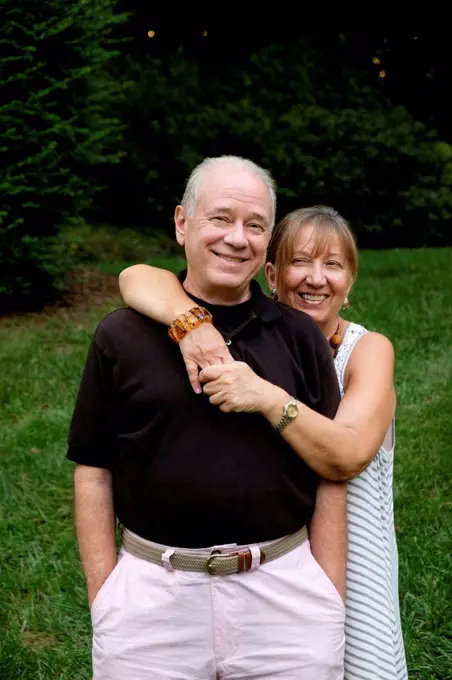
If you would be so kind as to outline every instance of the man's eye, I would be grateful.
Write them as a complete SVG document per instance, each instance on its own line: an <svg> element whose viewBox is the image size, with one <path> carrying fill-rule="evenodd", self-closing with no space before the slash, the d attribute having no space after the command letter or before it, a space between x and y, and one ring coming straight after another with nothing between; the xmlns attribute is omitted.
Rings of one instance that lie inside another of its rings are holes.
<svg viewBox="0 0 452 680"><path fill-rule="evenodd" d="M252 223L248 226L251 228L256 231L258 231L262 232L266 229L263 226L263 225L256 223Z"/></svg>

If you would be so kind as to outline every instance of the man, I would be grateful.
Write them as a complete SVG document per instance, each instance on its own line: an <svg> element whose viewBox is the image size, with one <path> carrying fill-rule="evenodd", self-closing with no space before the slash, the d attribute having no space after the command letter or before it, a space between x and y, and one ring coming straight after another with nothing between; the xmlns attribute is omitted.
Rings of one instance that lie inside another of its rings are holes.
<svg viewBox="0 0 452 680"><path fill-rule="evenodd" d="M339 401L337 380L326 340L308 316L267 299L253 279L264 263L275 214L275 191L270 175L250 161L233 157L207 160L193 172L175 216L177 241L186 248L187 270L182 276L186 290L199 306L185 318L181 316L171 333L176 340L213 315L216 325L230 341L234 358L247 363L260 377L283 388L292 398L283 406L276 428L260 413L225 413L191 388L177 345L168 338L168 329L130 309L116 310L100 322L90 347L71 425L68 457L78 464L75 473L76 525L92 616L94 680L140 680L146 678L267 678L337 680L343 676L344 608L325 586L306 539L306 526L312 517L319 478L286 443L284 430L297 415L296 399L333 418ZM115 516L125 529L118 563L115 548Z"/></svg>

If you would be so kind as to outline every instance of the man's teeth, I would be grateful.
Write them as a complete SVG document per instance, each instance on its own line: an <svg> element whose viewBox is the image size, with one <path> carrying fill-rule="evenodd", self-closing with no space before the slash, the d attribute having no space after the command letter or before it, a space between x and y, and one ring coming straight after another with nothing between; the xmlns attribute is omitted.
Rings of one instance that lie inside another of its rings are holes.
<svg viewBox="0 0 452 680"><path fill-rule="evenodd" d="M245 260L242 258L236 258L219 254L216 253L218 257L219 257L226 260L227 261L239 263L243 262Z"/></svg>
<svg viewBox="0 0 452 680"><path fill-rule="evenodd" d="M321 301L325 300L329 296L325 295L317 295L305 293L301 293L300 296L304 299L310 301Z"/></svg>

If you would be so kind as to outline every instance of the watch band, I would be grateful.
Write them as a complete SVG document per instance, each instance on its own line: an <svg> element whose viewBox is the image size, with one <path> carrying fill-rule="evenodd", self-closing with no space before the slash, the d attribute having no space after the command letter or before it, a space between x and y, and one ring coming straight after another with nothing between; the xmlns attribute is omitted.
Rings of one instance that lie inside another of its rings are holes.
<svg viewBox="0 0 452 680"><path fill-rule="evenodd" d="M291 422L295 419L299 411L297 401L292 397L287 404L283 407L282 412L282 416L275 428L278 433L281 433L287 426Z"/></svg>

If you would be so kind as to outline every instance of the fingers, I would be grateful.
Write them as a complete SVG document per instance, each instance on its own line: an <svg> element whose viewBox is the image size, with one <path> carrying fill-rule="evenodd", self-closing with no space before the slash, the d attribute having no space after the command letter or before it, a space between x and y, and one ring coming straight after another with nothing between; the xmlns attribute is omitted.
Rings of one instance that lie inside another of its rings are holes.
<svg viewBox="0 0 452 680"><path fill-rule="evenodd" d="M199 375L199 382L204 383L209 382L217 379L222 373L222 368L223 364L215 364L217 365L208 366L202 369Z"/></svg>
<svg viewBox="0 0 452 680"><path fill-rule="evenodd" d="M221 386L217 381L207 383L203 388L203 392L209 397L209 402L213 405L220 408L218 409L225 413L231 413L234 409L233 403L228 396L223 390Z"/></svg>
<svg viewBox="0 0 452 680"><path fill-rule="evenodd" d="M199 369L197 364L191 360L184 357L184 359L189 379L190 382L193 389L196 394L202 394L202 387L199 378Z"/></svg>
<svg viewBox="0 0 452 680"><path fill-rule="evenodd" d="M199 349L197 356L192 356L193 359L196 360L201 368L213 365L217 365L234 363L235 361L226 346L222 347L207 348L203 350Z"/></svg>
<svg viewBox="0 0 452 680"><path fill-rule="evenodd" d="M202 386L202 391L208 396L210 396L219 393L221 389L221 386L218 380L214 381L210 381Z"/></svg>
<svg viewBox="0 0 452 680"><path fill-rule="evenodd" d="M197 358L192 354L182 353L186 367L191 386L196 394L200 394L202 390L201 382L209 381L217 378L221 371L220 367L226 364L235 363L233 358L225 346L224 351L220 351L214 360L210 360L206 357ZM203 373L203 369L206 369L213 365L217 368L211 372Z"/></svg>
<svg viewBox="0 0 452 680"><path fill-rule="evenodd" d="M210 366L215 365L219 365L227 363L231 363L232 356L229 359L227 348L223 352L220 347L218 351L207 353L200 351L196 353L192 352L188 353L188 355L192 361L196 362L200 369Z"/></svg>
<svg viewBox="0 0 452 680"><path fill-rule="evenodd" d="M209 402L213 405L221 408L223 404L225 398L224 396L221 392L217 392L219 393L214 394L209 397Z"/></svg>
<svg viewBox="0 0 452 680"><path fill-rule="evenodd" d="M214 364L230 363L234 361L224 340L220 332L211 324L202 324L185 335L180 342L179 346L183 355L189 356L192 361L202 368Z"/></svg>

